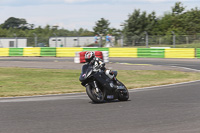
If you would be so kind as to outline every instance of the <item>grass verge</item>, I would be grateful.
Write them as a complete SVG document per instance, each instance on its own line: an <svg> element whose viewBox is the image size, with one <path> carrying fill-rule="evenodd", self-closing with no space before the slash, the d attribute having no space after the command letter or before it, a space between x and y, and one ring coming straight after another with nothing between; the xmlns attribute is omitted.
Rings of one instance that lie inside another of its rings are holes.
<svg viewBox="0 0 200 133"><path fill-rule="evenodd" d="M52 69L42 69L20 68L0 68L0 97L25 96L38 95L53 94L57 94L77 92L85 92L85 87L81 86L79 80L80 70L74 70ZM164 70L166 71L154 70L119 70L118 73L118 79L124 83L128 88L136 88L168 84L183 82L187 81L200 80L200 73L199 73L172 71Z"/></svg>

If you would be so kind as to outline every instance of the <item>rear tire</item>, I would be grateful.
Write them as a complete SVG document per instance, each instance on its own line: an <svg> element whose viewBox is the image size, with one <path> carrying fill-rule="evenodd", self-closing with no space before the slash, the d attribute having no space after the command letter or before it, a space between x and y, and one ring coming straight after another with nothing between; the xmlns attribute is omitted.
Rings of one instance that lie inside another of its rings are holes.
<svg viewBox="0 0 200 133"><path fill-rule="evenodd" d="M106 96L104 94L100 89L98 93L96 93L96 89L89 85L87 87L86 85L86 90L87 94L91 100L95 103L100 103L104 102L104 97Z"/></svg>

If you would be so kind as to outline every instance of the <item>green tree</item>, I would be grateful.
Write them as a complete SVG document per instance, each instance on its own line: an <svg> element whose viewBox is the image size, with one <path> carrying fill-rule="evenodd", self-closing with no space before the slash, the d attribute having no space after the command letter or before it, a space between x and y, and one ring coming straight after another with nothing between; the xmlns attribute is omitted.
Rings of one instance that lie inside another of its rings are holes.
<svg viewBox="0 0 200 133"><path fill-rule="evenodd" d="M184 12L185 8L181 2L177 2L173 8L172 9L172 13L168 13L163 16L159 21L158 23L159 27L159 29L162 35L169 34L171 34L171 31L173 31L177 34L175 35L193 35L199 33L200 29L200 11L198 8L192 9L188 11Z"/></svg>
<svg viewBox="0 0 200 133"><path fill-rule="evenodd" d="M156 12L152 12L152 13L147 15L146 11L140 12L140 9L137 10L135 10L131 15L130 14L128 20L125 20L125 28L124 26L127 35L133 36L136 35L140 35L144 33L144 31L146 31L150 33L156 24L157 20L155 13Z"/></svg>
<svg viewBox="0 0 200 133"><path fill-rule="evenodd" d="M200 16L200 11L197 7L193 9L190 9L192 10L185 12L187 13L182 14L181 16L183 23L183 27L185 30L185 34L193 35L199 33L200 33L200 18L199 20Z"/></svg>
<svg viewBox="0 0 200 133"><path fill-rule="evenodd" d="M90 31L89 31L86 29L80 28L78 31L79 36L94 36L94 33Z"/></svg>
<svg viewBox="0 0 200 133"><path fill-rule="evenodd" d="M182 2L176 2L174 7L172 7L172 14L174 15L178 15L182 13L183 13L183 12L185 9L185 7L184 7Z"/></svg>
<svg viewBox="0 0 200 133"><path fill-rule="evenodd" d="M157 20L155 13L155 12L150 13L152 14L147 14L146 11L144 11L141 13L140 9L135 9L133 13L129 15L127 20L125 20L124 27L124 33L126 36L128 41L127 44L132 45L130 44L135 44L140 38L141 40L141 36L144 36L145 31L149 33L150 34L154 34L153 30L156 24Z"/></svg>
<svg viewBox="0 0 200 133"><path fill-rule="evenodd" d="M0 37L7 37L7 30L6 29L2 29L0 26Z"/></svg>
<svg viewBox="0 0 200 133"><path fill-rule="evenodd" d="M95 23L96 25L93 29L95 34L101 34L106 35L107 34L109 30L109 26L110 24L109 20L107 20L103 18L102 18Z"/></svg>
<svg viewBox="0 0 200 133"><path fill-rule="evenodd" d="M21 29L26 30L24 29L29 29L33 28L34 25L32 24L28 24L26 20L22 18L21 19L19 18L12 17L8 18L2 25L2 28L7 28L5 29L14 28Z"/></svg>

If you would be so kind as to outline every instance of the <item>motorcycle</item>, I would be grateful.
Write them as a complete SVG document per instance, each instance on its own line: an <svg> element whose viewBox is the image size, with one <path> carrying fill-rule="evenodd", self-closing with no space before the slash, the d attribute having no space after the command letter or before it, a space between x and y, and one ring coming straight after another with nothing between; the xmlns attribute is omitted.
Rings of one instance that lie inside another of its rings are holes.
<svg viewBox="0 0 200 133"><path fill-rule="evenodd" d="M116 83L115 83L107 76L103 70L95 68L92 65L86 64L82 66L82 71L79 78L80 81L83 86L86 87L86 92L89 98L95 103L100 103L117 99L120 101L127 101L129 98L129 94L128 90L124 84L118 80L116 78ZM113 71L115 78L117 75L117 71ZM118 87L114 88L114 85Z"/></svg>

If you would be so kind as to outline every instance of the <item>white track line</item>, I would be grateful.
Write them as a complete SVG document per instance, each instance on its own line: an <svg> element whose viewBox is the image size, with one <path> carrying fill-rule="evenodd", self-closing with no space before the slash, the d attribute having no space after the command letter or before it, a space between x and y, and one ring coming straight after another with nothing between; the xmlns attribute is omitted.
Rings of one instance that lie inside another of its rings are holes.
<svg viewBox="0 0 200 133"><path fill-rule="evenodd" d="M161 89L165 89L161 87L167 87L179 85L187 84L191 83L200 82L200 80L197 80L195 81L182 82L180 83L170 84L164 85L154 86L141 88L129 89L129 92L145 91L156 90Z"/></svg>
<svg viewBox="0 0 200 133"><path fill-rule="evenodd" d="M200 72L200 70L196 69L189 68L185 67L175 66L170 66L176 68L180 68L184 69L189 70Z"/></svg>

